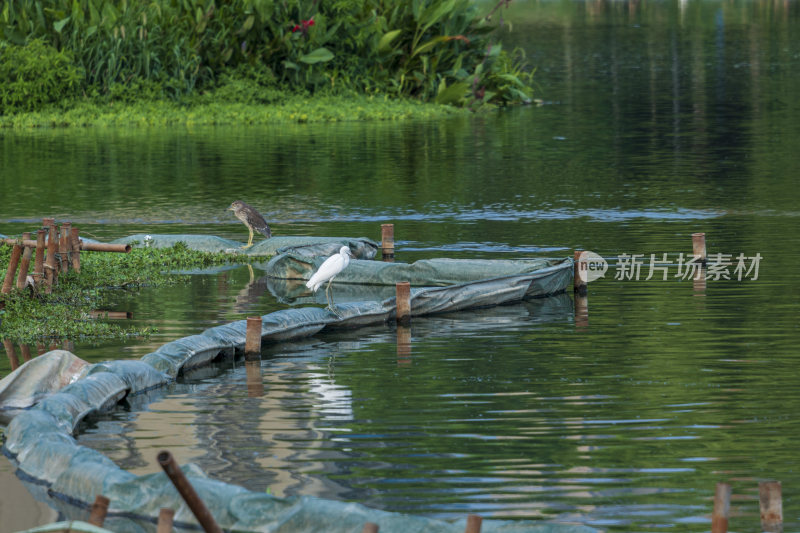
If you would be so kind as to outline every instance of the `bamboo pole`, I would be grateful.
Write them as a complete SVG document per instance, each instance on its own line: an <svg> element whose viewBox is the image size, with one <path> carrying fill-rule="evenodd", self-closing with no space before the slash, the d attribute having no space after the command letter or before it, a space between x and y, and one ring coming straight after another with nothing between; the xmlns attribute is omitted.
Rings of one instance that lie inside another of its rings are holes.
<svg viewBox="0 0 800 533"><path fill-rule="evenodd" d="M98 527L102 527L106 517L110 501L109 499L102 495L97 495L95 501L91 507L91 514L87 522Z"/></svg>
<svg viewBox="0 0 800 533"><path fill-rule="evenodd" d="M99 243L79 241L79 249L83 251L95 251L108 252L129 253L132 247L128 244ZM23 240L20 244L27 247L36 247L36 241L30 240ZM1 240L0 242L11 245L18 244L18 239L6 238Z"/></svg>
<svg viewBox="0 0 800 533"><path fill-rule="evenodd" d="M90 310L89 314L91 318L102 318L116 320L123 320L132 318L132 313L128 311L114 311L94 310Z"/></svg>
<svg viewBox="0 0 800 533"><path fill-rule="evenodd" d="M411 319L410 302L410 282L398 282L396 285L396 320L398 324L404 325L408 325Z"/></svg>
<svg viewBox="0 0 800 533"><path fill-rule="evenodd" d="M16 288L21 290L25 288L28 273L33 252L33 248L28 247L24 247L17 277ZM31 233L26 231L23 235L23 240L30 239Z"/></svg>
<svg viewBox="0 0 800 533"><path fill-rule="evenodd" d="M782 489L781 482L777 481L759 482L760 515L762 532L777 533L782 533L783 529L782 502Z"/></svg>
<svg viewBox="0 0 800 533"><path fill-rule="evenodd" d="M6 274L0 293L5 294L9 294L14 283L15 274L22 254L23 247L18 244L15 244L10 258Z"/></svg>
<svg viewBox="0 0 800 533"><path fill-rule="evenodd" d="M159 514L157 526L157 533L171 533L173 528L174 510L169 508L161 508Z"/></svg>
<svg viewBox="0 0 800 533"><path fill-rule="evenodd" d="M52 224L49 228L47 256L45 262L45 293L48 294L52 291L52 287L56 281L56 261L55 256L58 251L57 228Z"/></svg>
<svg viewBox="0 0 800 533"><path fill-rule="evenodd" d="M158 454L157 459L159 463L178 491L206 533L223 533L206 506L184 474L178 466L172 455L169 451L163 451Z"/></svg>
<svg viewBox="0 0 800 533"><path fill-rule="evenodd" d="M727 483L717 483L716 487L712 517L711 533L727 533L730 510L731 486Z"/></svg>
<svg viewBox="0 0 800 533"><path fill-rule="evenodd" d="M87 251L115 252L122 253L129 253L132 247L128 244L93 243L90 243L81 241L80 250Z"/></svg>
<svg viewBox="0 0 800 533"><path fill-rule="evenodd" d="M72 254L72 267L76 273L80 273L80 245L79 232L78 228L71 228L70 239Z"/></svg>
<svg viewBox="0 0 800 533"><path fill-rule="evenodd" d="M60 234L60 241L59 248L61 252L61 256L60 269L62 273L67 273L70 265L71 259L72 247L70 242L71 234L71 222L64 222L61 227Z"/></svg>
<svg viewBox="0 0 800 533"><path fill-rule="evenodd" d="M44 256L46 235L47 231L41 228L37 233L36 247L33 276L35 289L38 290L44 278Z"/></svg>

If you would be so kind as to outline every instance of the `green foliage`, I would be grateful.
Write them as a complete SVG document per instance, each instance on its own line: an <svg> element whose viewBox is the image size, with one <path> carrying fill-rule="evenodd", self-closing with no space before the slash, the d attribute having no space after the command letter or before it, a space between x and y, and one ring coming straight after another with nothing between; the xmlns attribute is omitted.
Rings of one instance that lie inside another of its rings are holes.
<svg viewBox="0 0 800 533"><path fill-rule="evenodd" d="M177 99L199 91L221 90L236 102L272 102L274 94L257 97L259 89L281 86L302 92L358 90L367 94L381 93L461 105L489 102L502 103L530 100L532 90L518 71L511 71L504 51L489 40L494 29L470 0L341 0L329 2L302 2L298 0L155 0L148 2L105 0L23 0L6 3L0 14L0 38L19 45L41 37L60 49L71 51L84 70L87 84L101 94L117 94L126 100L128 92L115 90L118 85L127 86L147 80L158 85L161 94ZM264 83L264 72L271 73L270 83Z"/></svg>
<svg viewBox="0 0 800 533"><path fill-rule="evenodd" d="M38 39L34 39L24 46L8 46L0 47L0 113L5 114L17 111L30 111L49 103L56 102L77 94L83 79L83 74L73 61L71 52L65 50L59 51Z"/></svg>
<svg viewBox="0 0 800 533"><path fill-rule="evenodd" d="M59 277L59 282L50 295L41 294L31 297L27 291L15 291L2 297L5 308L0 311L0 339L9 339L25 343L39 341L48 338L66 339L97 338L123 338L127 336L145 336L152 332L151 328L130 328L92 318L88 311L113 305L114 296L121 290L130 290L143 286L160 286L185 280L189 276L172 274L175 269L195 268L241 261L244 256L193 251L188 249L182 242L168 249L134 248L129 254L82 252L81 273L77 274L73 271ZM0 269L5 272L9 260L11 247L0 245Z"/></svg>

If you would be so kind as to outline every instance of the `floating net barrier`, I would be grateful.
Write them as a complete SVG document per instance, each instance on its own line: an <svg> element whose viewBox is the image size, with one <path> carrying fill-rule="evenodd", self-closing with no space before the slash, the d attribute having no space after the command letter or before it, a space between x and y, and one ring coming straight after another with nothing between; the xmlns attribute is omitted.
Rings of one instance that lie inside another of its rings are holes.
<svg viewBox="0 0 800 533"><path fill-rule="evenodd" d="M275 236L264 240L258 241L250 248L244 248L244 243L212 235L172 234L136 234L111 241L112 244L135 244L139 247L168 248L180 242L184 243L189 249L200 251L223 253L236 253L252 256L271 256L293 250L306 250L327 256L337 252L343 246L349 246L355 257L362 259L371 259L375 257L380 244L366 238L328 237L294 236Z"/></svg>
<svg viewBox="0 0 800 533"><path fill-rule="evenodd" d="M53 351L27 362L0 381L0 415L9 420L2 452L18 465L18 475L36 497L55 505L68 517L88 508L99 493L111 500L105 526L115 532L153 531L161 507L175 508L175 528L197 530L197 522L164 473L137 476L122 469L102 453L78 444L73 436L84 418L114 409L121 399L136 405L135 399L219 358L233 357L244 349L247 322L243 319L164 344L139 360L115 360L91 365L62 350ZM572 260L497 261L433 260L408 264L352 261L353 272L363 272L387 285L397 276L419 275L417 282L428 286L411 290L411 314L415 316L503 304L563 292L571 282ZM464 532L465 519L454 522L372 509L360 504L326 500L309 496L279 498L208 478L196 465L188 464L181 468L220 526L225 530L287 532L302 531L359 532L367 521L378 524L381 532ZM261 316L261 336L263 342L281 342L310 336L326 328L353 327L381 323L393 318L396 312L394 297L378 301L345 302L337 305L341 318L320 307L305 307L282 310ZM533 521L484 520L483 532L583 533L595 530L584 526ZM289 252L295 259L313 255L312 246ZM267 275L282 271L300 272L300 267L273 269ZM494 277L466 280L470 275L483 276L489 273ZM275 264L292 265L297 263L275 260ZM426 279L419 272L428 272L433 277ZM315 257L310 265L316 265L322 259ZM461 283L430 287L457 281ZM372 270L361 264L372 263Z"/></svg>

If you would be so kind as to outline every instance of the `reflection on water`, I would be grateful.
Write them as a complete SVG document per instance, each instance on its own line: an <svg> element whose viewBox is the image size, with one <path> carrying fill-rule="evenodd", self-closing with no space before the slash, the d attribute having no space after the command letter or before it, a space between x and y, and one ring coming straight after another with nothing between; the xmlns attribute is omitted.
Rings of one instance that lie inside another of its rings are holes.
<svg viewBox="0 0 800 533"><path fill-rule="evenodd" d="M795 187L800 117L800 50L797 2L702 2L514 2L509 43L524 47L536 70L544 99L559 103L431 123L190 129L0 132L0 187L7 192L0 210L0 233L28 230L46 214L72 220L89 236L113 238L135 233L211 233L242 240L242 225L224 210L237 197L264 211L276 234L364 236L379 240L381 222L394 222L398 262L434 257L493 258L564 257L576 249L591 250L611 261L606 277L589 284L587 297L574 303L570 296L412 321L409 329L386 326L327 334L299 342L265 346L260 368L237 361L206 370L87 424L79 438L135 472L156 472L155 453L167 446L180 462L197 461L211 476L277 494L307 494L357 501L379 508L455 518L471 512L498 517L556 518L618 530L708 530L714 485L729 481L735 494L732 530L758 528L757 481L782 480L786 527L796 529L800 464L793 448L800 433L795 289L798 285L798 194ZM188 285L119 295L115 308L133 313L132 323L159 327L153 338L122 343L76 343L75 352L87 360L142 356L168 341L219 324L296 305L325 305L295 285L263 279L260 269L236 268L193 278ZM708 252L763 256L759 280L614 279L621 254L689 255L694 232L706 232ZM383 292L357 294L334 285L335 300L384 297ZM50 185L55 174L72 196ZM0 375L13 364L0 359ZM17 364L26 355L14 345Z"/></svg>

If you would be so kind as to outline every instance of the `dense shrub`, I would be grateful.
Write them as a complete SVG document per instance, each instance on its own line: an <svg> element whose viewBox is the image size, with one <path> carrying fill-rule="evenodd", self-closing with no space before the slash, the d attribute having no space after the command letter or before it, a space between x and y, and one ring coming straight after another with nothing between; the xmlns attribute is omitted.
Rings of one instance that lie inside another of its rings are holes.
<svg viewBox="0 0 800 533"><path fill-rule="evenodd" d="M77 94L84 76L80 69L74 64L71 53L65 50L59 51L35 38L25 46L0 46L0 114L7 114L18 111L28 111L36 109L45 104L59 101L63 98Z"/></svg>
<svg viewBox="0 0 800 533"><path fill-rule="evenodd" d="M315 3L298 0L151 0L147 2L117 0L17 0L0 12L0 38L19 44L42 36L59 49L73 51L77 62L84 67L88 84L107 94L117 85L141 79L157 81L172 98L215 87L231 69L249 66L252 72L270 72L277 84L302 91L356 90L467 105L489 101L503 103L530 99L531 88L520 57L512 58L490 37L493 27L470 0L335 0ZM236 98L242 98L256 86L231 87L230 78L224 83Z"/></svg>

